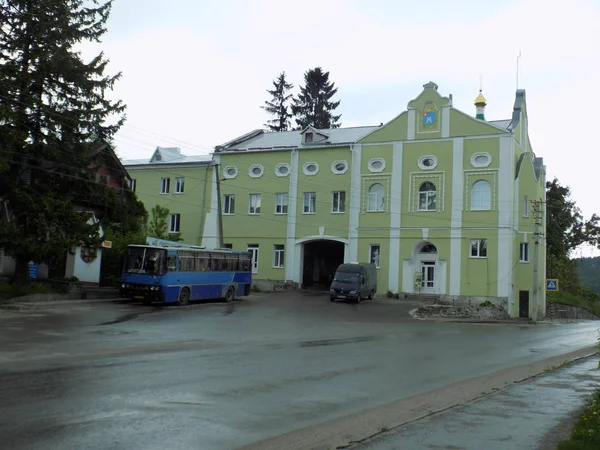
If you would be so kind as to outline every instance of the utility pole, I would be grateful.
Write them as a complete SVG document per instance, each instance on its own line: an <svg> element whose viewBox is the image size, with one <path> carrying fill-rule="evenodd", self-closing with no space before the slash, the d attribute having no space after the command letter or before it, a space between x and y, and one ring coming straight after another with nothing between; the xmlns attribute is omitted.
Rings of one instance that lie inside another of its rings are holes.
<svg viewBox="0 0 600 450"><path fill-rule="evenodd" d="M532 320L536 321L539 320L540 290L539 269L539 246L542 235L541 231L543 216L542 210L543 206L543 201L539 200L532 201L533 205L534 233L533 232L534 243L533 266L533 305Z"/></svg>
<svg viewBox="0 0 600 450"><path fill-rule="evenodd" d="M220 178L220 165L215 163L214 168L216 175L217 204L218 212L218 247L222 249L224 245L223 240L223 234L222 211L221 199Z"/></svg>

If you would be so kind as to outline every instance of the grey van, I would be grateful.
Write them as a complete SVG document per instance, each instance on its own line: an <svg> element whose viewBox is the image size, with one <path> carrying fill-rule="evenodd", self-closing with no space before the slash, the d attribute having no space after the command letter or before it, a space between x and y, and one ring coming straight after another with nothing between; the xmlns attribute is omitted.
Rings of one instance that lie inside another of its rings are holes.
<svg viewBox="0 0 600 450"><path fill-rule="evenodd" d="M377 290L377 271L375 265L371 263L357 263L346 263L339 266L336 272L330 288L330 299L332 302L338 299L347 299L358 303L364 298L372 299Z"/></svg>

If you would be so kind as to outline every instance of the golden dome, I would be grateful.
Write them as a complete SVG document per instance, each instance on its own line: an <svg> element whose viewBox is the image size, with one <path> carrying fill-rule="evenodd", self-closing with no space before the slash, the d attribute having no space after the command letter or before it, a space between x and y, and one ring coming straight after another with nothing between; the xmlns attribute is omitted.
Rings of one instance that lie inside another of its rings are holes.
<svg viewBox="0 0 600 450"><path fill-rule="evenodd" d="M481 90L480 90L478 95L474 102L475 106L480 105L484 106L488 103L483 95Z"/></svg>

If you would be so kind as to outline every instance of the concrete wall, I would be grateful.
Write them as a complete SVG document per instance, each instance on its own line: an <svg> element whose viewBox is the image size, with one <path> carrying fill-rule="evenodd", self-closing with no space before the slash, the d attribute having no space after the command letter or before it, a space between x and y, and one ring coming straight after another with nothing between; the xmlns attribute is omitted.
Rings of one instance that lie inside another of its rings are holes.
<svg viewBox="0 0 600 450"><path fill-rule="evenodd" d="M600 316L593 313L586 308L562 303L548 301L546 310L547 314L546 318L548 319L552 318L551 312L554 308L554 315L553 319L568 319L591 320L600 320Z"/></svg>

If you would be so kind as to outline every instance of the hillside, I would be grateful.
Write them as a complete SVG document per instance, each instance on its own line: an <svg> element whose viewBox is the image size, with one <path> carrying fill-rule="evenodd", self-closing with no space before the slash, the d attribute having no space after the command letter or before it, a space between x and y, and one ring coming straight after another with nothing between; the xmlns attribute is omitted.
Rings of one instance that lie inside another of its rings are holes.
<svg viewBox="0 0 600 450"><path fill-rule="evenodd" d="M591 289L600 294L600 257L595 257L591 258L576 258L580 278L582 285Z"/></svg>

